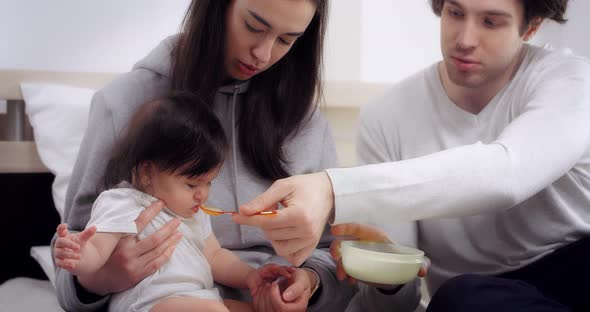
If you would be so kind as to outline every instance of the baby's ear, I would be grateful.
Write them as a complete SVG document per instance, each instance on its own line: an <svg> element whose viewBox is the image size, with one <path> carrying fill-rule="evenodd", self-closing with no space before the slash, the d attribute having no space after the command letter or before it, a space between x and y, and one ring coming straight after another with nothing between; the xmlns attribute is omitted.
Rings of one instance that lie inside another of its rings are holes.
<svg viewBox="0 0 590 312"><path fill-rule="evenodd" d="M145 161L140 163L136 169L137 171L138 169L137 175L133 175L139 179L139 184L142 189L144 189L148 188L151 184L151 180L153 172L153 163L149 161Z"/></svg>

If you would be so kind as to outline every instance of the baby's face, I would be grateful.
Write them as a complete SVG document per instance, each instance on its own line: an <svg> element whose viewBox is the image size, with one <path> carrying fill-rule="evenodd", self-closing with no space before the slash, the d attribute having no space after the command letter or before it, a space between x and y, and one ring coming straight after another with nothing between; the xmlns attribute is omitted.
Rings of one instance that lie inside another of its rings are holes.
<svg viewBox="0 0 590 312"><path fill-rule="evenodd" d="M186 218L190 217L197 212L201 204L205 203L208 197L212 180L219 174L219 168L217 168L203 175L191 178L181 175L176 172L172 173L168 171L154 170L152 172L150 190L151 195L166 202L166 207L175 213Z"/></svg>

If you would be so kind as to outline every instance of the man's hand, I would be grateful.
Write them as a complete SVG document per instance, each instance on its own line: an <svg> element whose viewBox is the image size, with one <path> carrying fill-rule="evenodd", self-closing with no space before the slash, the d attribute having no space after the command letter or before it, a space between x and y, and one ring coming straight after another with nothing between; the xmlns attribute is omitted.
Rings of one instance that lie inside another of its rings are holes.
<svg viewBox="0 0 590 312"><path fill-rule="evenodd" d="M294 176L276 181L267 191L240 207L240 214L234 215L233 220L239 224L259 227L264 231L278 255L283 257L295 266L301 265L311 254L316 247L319 241L334 205L334 198L331 181L325 172ZM277 209L279 203L286 207L273 216L251 216L257 212Z"/></svg>
<svg viewBox="0 0 590 312"><path fill-rule="evenodd" d="M180 222L177 218L168 223L156 232L142 240L138 240L136 236L127 236L121 239L105 265L92 277L79 278L80 284L89 291L101 295L127 290L145 278L158 270L161 266L169 261L177 244L182 239L182 234L177 231ZM139 232L143 231L146 226L160 211L164 206L164 202L158 201L144 210L135 221Z"/></svg>
<svg viewBox="0 0 590 312"><path fill-rule="evenodd" d="M352 239L379 242L391 242L391 240L385 232L377 228L362 224L350 223L348 224L340 224L331 227L331 232L335 237L344 236ZM337 265L337 269L336 274L339 281L348 280L351 284L357 281L344 272L340 251L340 246L341 240L337 239L332 242L330 248L330 252ZM426 275L428 267L430 264L430 260L426 258L418 273L419 278ZM390 288L392 285L379 285L367 283L368 285L380 288Z"/></svg>

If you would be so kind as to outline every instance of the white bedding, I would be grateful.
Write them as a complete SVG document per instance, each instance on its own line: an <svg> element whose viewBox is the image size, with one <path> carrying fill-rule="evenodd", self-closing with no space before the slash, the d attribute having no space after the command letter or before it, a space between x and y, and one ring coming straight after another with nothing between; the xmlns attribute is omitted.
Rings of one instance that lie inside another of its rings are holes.
<svg viewBox="0 0 590 312"><path fill-rule="evenodd" d="M59 311L63 312L57 301L53 287L49 281L45 280L39 280L23 277L19 277L7 281L0 285L0 311L46 311L48 312Z"/></svg>

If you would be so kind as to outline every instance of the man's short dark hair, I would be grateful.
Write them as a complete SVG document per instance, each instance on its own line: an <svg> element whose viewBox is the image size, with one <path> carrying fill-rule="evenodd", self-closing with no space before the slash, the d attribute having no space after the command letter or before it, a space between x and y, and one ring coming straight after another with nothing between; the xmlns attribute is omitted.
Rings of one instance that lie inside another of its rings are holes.
<svg viewBox="0 0 590 312"><path fill-rule="evenodd" d="M538 17L546 19L549 19L561 24L565 23L567 20L564 15L567 9L568 0L521 0L524 6L524 19L525 25L528 25L533 19ZM437 16L441 15L442 10L445 0L430 0L430 2L432 9Z"/></svg>

